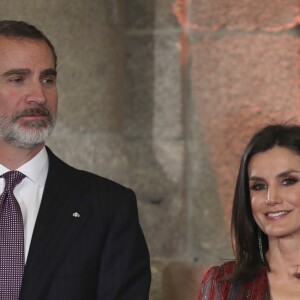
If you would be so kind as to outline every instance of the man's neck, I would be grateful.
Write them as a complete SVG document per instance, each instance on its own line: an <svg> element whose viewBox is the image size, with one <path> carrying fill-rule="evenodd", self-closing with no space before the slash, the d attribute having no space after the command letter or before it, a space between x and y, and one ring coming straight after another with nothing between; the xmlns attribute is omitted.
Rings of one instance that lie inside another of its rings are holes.
<svg viewBox="0 0 300 300"><path fill-rule="evenodd" d="M18 168L30 160L39 153L44 146L44 144L39 145L32 149L27 149L15 147L14 145L9 144L5 143L2 141L0 141L0 164L11 170L14 170Z"/></svg>

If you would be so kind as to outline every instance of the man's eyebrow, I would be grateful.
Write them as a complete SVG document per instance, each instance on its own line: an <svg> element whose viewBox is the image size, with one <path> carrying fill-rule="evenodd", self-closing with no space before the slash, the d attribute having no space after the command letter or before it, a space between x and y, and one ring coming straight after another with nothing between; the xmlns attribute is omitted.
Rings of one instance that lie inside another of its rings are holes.
<svg viewBox="0 0 300 300"><path fill-rule="evenodd" d="M25 68L22 68L18 69L11 69L7 71L0 76L5 77L7 77L13 75L26 75L30 73L32 71L29 69ZM57 71L55 69L51 68L44 70L41 72L41 76L47 76L51 75L56 77L57 75Z"/></svg>
<svg viewBox="0 0 300 300"><path fill-rule="evenodd" d="M30 69L25 68L21 68L19 69L11 69L3 73L1 76L6 77L10 76L11 75L25 75L30 73Z"/></svg>
<svg viewBox="0 0 300 300"><path fill-rule="evenodd" d="M57 76L57 72L56 69L50 68L45 70L44 69L41 73L41 76L47 76L51 75L56 77Z"/></svg>

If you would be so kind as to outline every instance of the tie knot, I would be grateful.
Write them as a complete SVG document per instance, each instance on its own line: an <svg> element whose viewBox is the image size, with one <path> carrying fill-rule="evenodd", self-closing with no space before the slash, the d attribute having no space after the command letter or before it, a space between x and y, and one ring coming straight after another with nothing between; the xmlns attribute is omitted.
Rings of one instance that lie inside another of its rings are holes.
<svg viewBox="0 0 300 300"><path fill-rule="evenodd" d="M5 180L5 189L10 190L8 191L13 191L17 184L19 184L25 176L25 175L18 171L10 171L5 173L0 177L3 177Z"/></svg>

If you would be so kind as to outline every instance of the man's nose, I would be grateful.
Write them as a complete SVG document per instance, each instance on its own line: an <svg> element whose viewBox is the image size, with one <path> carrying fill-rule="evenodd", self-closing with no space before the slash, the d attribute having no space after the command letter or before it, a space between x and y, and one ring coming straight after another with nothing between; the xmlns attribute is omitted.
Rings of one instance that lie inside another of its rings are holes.
<svg viewBox="0 0 300 300"><path fill-rule="evenodd" d="M44 104L47 100L43 87L41 82L32 82L29 87L28 89L27 98L27 102L31 103Z"/></svg>

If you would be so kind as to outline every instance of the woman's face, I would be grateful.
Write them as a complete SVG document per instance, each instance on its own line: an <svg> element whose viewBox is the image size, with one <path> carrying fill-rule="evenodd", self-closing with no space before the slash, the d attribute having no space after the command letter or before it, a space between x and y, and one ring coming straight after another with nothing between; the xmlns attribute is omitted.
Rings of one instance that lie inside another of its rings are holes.
<svg viewBox="0 0 300 300"><path fill-rule="evenodd" d="M276 238L294 235L300 235L300 156L294 152L286 148L277 146L269 150L256 154L251 159L248 166L249 186L252 211L254 218L259 227L267 234L269 238Z"/></svg>

